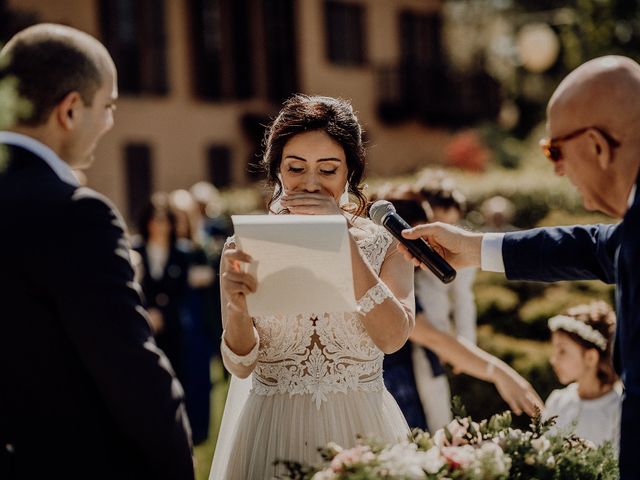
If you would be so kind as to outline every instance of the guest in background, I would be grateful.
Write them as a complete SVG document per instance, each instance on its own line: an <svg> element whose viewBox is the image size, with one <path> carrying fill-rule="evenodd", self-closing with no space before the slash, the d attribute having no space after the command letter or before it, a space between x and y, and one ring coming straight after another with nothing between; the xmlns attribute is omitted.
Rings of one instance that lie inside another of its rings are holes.
<svg viewBox="0 0 640 480"><path fill-rule="evenodd" d="M429 306L429 317L432 325L443 331L449 331L454 330L457 336L461 336L471 342L476 344L476 324L477 316L473 288L476 272L475 268L458 269L456 279L447 285L443 283L429 271L416 272L416 293L422 304ZM413 189L419 196L427 212L432 211L431 222L441 222L453 225L459 224L463 217L466 209L466 200L464 196L457 188L452 178L442 171L424 170Z"/></svg>
<svg viewBox="0 0 640 480"><path fill-rule="evenodd" d="M192 436L194 444L202 443L208 436L210 416L210 400L211 382L210 365L214 343L213 322L220 314L214 311L214 289L219 289L213 269L210 265L204 250L194 239L191 221L191 213L196 205L192 195L187 190L178 190L171 193L171 205L176 218L176 233L179 250L184 251L188 258L188 285L185 293L183 307L181 311L183 343L183 383L186 399L186 406L192 429Z"/></svg>
<svg viewBox="0 0 640 480"><path fill-rule="evenodd" d="M193 232L193 237L205 251L209 264L215 273L219 271L222 251L227 237L233 234L233 229L229 218L224 212L224 202L217 188L208 182L202 181L193 185L189 190L196 205L190 209ZM212 301L212 316L211 320L213 344L212 356L221 360L220 344L219 340L222 335L222 323L219 285L211 289ZM229 375L226 369L222 369L225 379Z"/></svg>
<svg viewBox="0 0 640 480"><path fill-rule="evenodd" d="M505 232L518 230L512 224L515 212L514 204L508 199L498 194L487 199L481 204L480 211L484 220L483 230L494 232Z"/></svg>
<svg viewBox="0 0 640 480"><path fill-rule="evenodd" d="M190 192L196 203L197 208L192 211L196 215L191 219L196 223L193 226L195 230L194 237L206 251L209 258L219 258L223 249L226 238L232 234L232 226L229 218L224 213L224 201L218 189L210 183L205 181L199 181L190 188Z"/></svg>
<svg viewBox="0 0 640 480"><path fill-rule="evenodd" d="M183 328L181 318L181 310L187 290L189 260L187 254L178 247L176 229L176 217L170 207L168 195L156 193L142 211L138 225L141 241L133 248L142 256L143 273L141 284L157 344L167 355L179 379L183 384L184 375L183 360L184 356L183 345Z"/></svg>
<svg viewBox="0 0 640 480"><path fill-rule="evenodd" d="M476 344L476 309L473 288L476 272L476 268L458 269L455 280L446 285L428 270L417 270L415 276L415 285L416 297L425 308L431 325L443 332L453 332L457 337L465 339L472 344ZM466 206L466 198L457 188L452 178L442 171L425 170L419 177L413 189L418 194L426 211L431 211L431 220L457 225L463 217ZM424 402L431 428L436 429L443 427L451 421L451 396L448 378L437 369L430 370L428 361L420 350L414 350L414 363L419 366L418 389Z"/></svg>
<svg viewBox="0 0 640 480"><path fill-rule="evenodd" d="M612 358L612 342L615 330L615 314L609 305L604 302L595 302L589 305L582 305L571 308L563 314L552 317L549 321L549 327L551 331L553 351L550 362L560 382L568 386L563 389L553 391L546 402L544 414L546 418L557 416L556 427L560 429L567 428L575 429L576 434L599 445L606 441L612 442L617 451L619 447L620 423L622 404L622 388L614 369Z"/></svg>

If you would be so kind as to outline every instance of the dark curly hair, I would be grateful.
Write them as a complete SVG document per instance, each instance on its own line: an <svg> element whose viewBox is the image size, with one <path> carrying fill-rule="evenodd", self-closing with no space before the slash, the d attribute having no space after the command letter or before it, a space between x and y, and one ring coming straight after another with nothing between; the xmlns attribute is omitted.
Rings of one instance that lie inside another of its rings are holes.
<svg viewBox="0 0 640 480"><path fill-rule="evenodd" d="M362 139L362 129L350 103L345 100L331 97L296 94L285 101L281 110L266 132L264 139L264 153L260 164L266 172L269 186L273 187L273 194L268 207L282 194L283 187L278 176L285 144L297 134L311 131L322 130L343 147L345 153L348 171L348 192L357 199L356 215L361 215L365 210L367 200L362 190L361 182L364 176L365 164L365 150Z"/></svg>

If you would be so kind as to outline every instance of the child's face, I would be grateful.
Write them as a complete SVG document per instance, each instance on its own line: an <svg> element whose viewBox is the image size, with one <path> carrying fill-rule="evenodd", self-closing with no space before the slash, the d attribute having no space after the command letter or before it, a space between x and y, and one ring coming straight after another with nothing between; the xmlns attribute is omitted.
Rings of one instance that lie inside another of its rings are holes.
<svg viewBox="0 0 640 480"><path fill-rule="evenodd" d="M550 358L550 362L560 382L565 385L576 381L582 377L587 370L588 366L585 357L585 349L562 331L557 331L552 333L551 339L552 345L552 354Z"/></svg>

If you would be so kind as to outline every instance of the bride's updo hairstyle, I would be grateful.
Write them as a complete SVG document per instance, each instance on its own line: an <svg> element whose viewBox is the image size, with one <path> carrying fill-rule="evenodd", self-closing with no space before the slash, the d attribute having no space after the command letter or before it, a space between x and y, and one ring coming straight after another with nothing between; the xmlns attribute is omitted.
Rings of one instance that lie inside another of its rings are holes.
<svg viewBox="0 0 640 480"><path fill-rule="evenodd" d="M273 188L273 195L269 203L269 208L284 191L279 175L283 149L286 143L297 134L312 131L323 130L341 146L345 153L348 171L348 191L356 200L355 214L360 215L364 212L367 201L361 186L365 165L365 151L362 140L362 129L350 103L346 100L322 96L312 96L297 94L285 101L281 110L266 132L264 140L264 152L261 164L266 171L268 184Z"/></svg>

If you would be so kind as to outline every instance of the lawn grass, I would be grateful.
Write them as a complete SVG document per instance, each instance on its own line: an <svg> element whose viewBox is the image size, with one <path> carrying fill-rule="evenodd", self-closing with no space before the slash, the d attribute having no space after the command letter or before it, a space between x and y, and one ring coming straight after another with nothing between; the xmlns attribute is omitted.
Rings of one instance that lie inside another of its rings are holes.
<svg viewBox="0 0 640 480"><path fill-rule="evenodd" d="M217 437L223 413L225 401L228 389L228 383L223 374L223 367L221 361L213 360L211 367L211 371L213 386L211 393L211 413L210 420L209 437L207 441L195 447L196 469L196 480L208 480Z"/></svg>

